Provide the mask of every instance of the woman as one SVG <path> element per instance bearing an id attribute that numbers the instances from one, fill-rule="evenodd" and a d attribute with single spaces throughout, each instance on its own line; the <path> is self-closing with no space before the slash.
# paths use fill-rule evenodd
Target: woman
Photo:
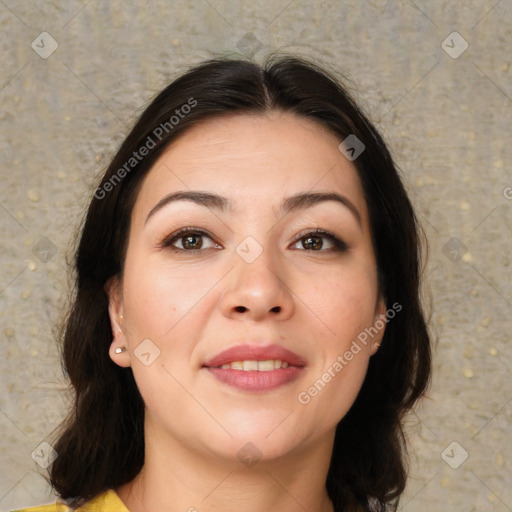
<path id="1" fill-rule="evenodd" d="M 29 510 L 142 511 L 374 511 L 395 510 L 406 481 L 402 419 L 428 387 L 431 369 L 430 340 L 419 296 L 422 231 L 383 139 L 332 74 L 303 59 L 273 55 L 261 66 L 245 60 L 214 59 L 200 64 L 170 84 L 146 109 L 113 159 L 91 201 L 76 256 L 76 296 L 63 333 L 63 361 L 76 395 L 75 405 L 53 446 L 58 455 L 50 468 L 50 481 L 63 503 Z"/>

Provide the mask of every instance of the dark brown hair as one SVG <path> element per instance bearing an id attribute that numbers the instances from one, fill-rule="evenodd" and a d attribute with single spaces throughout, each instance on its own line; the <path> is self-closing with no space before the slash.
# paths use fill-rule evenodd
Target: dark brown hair
<path id="1" fill-rule="evenodd" d="M 289 112 L 316 121 L 343 140 L 353 134 L 365 145 L 365 151 L 354 161 L 367 202 L 378 271 L 379 288 L 387 304 L 399 303 L 403 309 L 386 327 L 380 350 L 370 360 L 367 375 L 355 403 L 338 425 L 326 485 L 336 511 L 356 510 L 373 511 L 395 510 L 406 483 L 406 452 L 402 421 L 405 415 L 428 387 L 431 371 L 431 342 L 420 297 L 423 235 L 397 170 L 382 138 L 333 73 L 297 56 L 268 56 L 263 66 L 244 59 L 218 58 L 203 62 L 180 76 L 158 94 L 142 114 L 114 157 L 95 192 L 89 207 L 75 256 L 76 286 L 72 306 L 63 329 L 63 366 L 75 392 L 75 402 L 54 446 L 59 456 L 50 468 L 50 482 L 61 497 L 88 499 L 109 488 L 115 488 L 133 479 L 142 468 L 144 461 L 144 405 L 130 368 L 121 368 L 108 357 L 112 334 L 108 311 L 108 299 L 104 289 L 106 281 L 122 271 L 131 214 L 142 180 L 162 152 L 179 134 L 203 120 L 229 114 L 263 114 L 269 111 Z M 143 146 L 151 149 L 142 156 L 139 151 Z"/>

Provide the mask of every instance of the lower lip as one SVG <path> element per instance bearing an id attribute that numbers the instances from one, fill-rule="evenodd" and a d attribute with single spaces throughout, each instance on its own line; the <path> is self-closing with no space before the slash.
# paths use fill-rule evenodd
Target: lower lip
<path id="1" fill-rule="evenodd" d="M 291 367 L 267 371 L 249 371 L 208 367 L 204 367 L 221 382 L 247 391 L 270 391 L 288 383 L 298 378 L 303 368 L 290 366 Z"/>

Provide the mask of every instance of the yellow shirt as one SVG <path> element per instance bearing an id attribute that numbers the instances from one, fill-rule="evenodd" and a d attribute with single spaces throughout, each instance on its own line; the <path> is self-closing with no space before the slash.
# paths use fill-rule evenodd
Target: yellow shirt
<path id="1" fill-rule="evenodd" d="M 114 490 L 110 489 L 101 494 L 98 495 L 83 505 L 76 509 L 72 509 L 62 502 L 56 502 L 52 504 L 38 506 L 22 509 L 14 510 L 10 512 L 129 512 L 129 511 Z"/>

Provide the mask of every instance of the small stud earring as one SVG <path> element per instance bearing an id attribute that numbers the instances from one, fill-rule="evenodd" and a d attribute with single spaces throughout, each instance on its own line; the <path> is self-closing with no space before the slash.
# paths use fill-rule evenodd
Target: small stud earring
<path id="1" fill-rule="evenodd" d="M 115 353 L 118 354 L 122 353 L 122 352 L 126 351 L 126 347 L 124 346 L 120 347 L 118 347 L 115 349 Z"/>

